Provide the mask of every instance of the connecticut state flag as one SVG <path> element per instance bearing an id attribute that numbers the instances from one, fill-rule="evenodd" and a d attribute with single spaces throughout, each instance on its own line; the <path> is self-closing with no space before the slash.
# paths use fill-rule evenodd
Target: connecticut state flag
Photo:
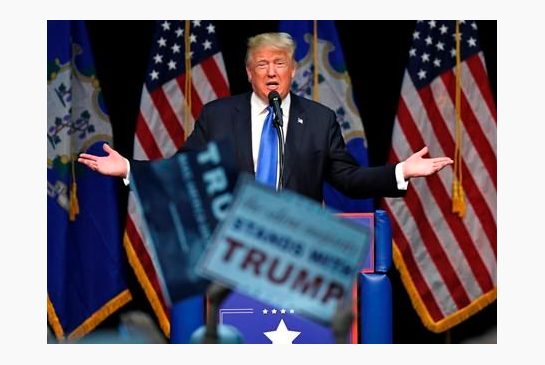
<path id="1" fill-rule="evenodd" d="M 351 81 L 344 59 L 343 51 L 334 21 L 324 20 L 291 20 L 280 22 L 279 27 L 280 31 L 289 33 L 293 38 L 296 44 L 294 57 L 298 64 L 291 91 L 300 96 L 320 102 L 335 111 L 347 150 L 360 166 L 368 166 L 367 142 L 360 114 L 354 99 Z M 324 201 L 326 205 L 342 212 L 373 212 L 373 199 L 350 199 L 335 189 L 329 183 L 324 183 Z"/>
<path id="2" fill-rule="evenodd" d="M 102 100 L 100 85 L 96 77 L 91 50 L 83 21 L 48 21 L 47 38 L 47 248 L 47 306 L 48 322 L 59 340 L 74 340 L 86 334 L 111 314 L 132 299 L 125 280 L 126 265 L 124 261 L 118 213 L 116 190 L 118 182 L 113 178 L 101 175 L 76 162 L 78 154 L 85 151 L 94 154 L 104 155 L 102 148 L 104 143 L 112 144 L 112 128 Z"/>

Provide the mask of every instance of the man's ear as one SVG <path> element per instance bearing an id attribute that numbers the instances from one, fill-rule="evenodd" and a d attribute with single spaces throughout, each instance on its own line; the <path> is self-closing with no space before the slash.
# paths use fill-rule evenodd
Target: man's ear
<path id="1" fill-rule="evenodd" d="M 291 78 L 294 79 L 295 77 L 295 76 L 297 69 L 297 62 L 293 59 L 292 58 L 293 70 L 292 68 Z"/>
<path id="2" fill-rule="evenodd" d="M 252 77 L 251 74 L 250 70 L 247 66 L 246 68 L 247 76 L 249 82 L 251 82 Z"/>

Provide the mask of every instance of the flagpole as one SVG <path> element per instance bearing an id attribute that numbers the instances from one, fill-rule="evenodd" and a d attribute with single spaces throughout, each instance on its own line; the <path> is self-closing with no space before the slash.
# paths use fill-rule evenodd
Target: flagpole
<path id="1" fill-rule="evenodd" d="M 318 71 L 319 67 L 318 62 L 318 21 L 314 19 L 313 24 L 313 61 L 314 65 L 313 74 L 313 101 L 319 101 L 318 78 Z"/>

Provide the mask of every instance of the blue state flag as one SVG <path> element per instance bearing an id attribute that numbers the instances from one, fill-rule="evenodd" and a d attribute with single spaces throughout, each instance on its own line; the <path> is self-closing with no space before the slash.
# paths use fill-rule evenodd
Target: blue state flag
<path id="1" fill-rule="evenodd" d="M 47 38 L 47 257 L 48 322 L 59 340 L 76 339 L 88 333 L 111 314 L 132 299 L 125 279 L 126 265 L 122 245 L 117 202 L 117 181 L 113 178 L 103 176 L 76 162 L 78 154 L 84 151 L 94 154 L 104 155 L 102 147 L 105 142 L 112 145 L 112 128 L 104 106 L 100 86 L 96 76 L 91 49 L 84 21 L 48 21 Z"/>
<path id="2" fill-rule="evenodd" d="M 341 46 L 334 21 L 327 21 L 319 20 L 317 24 L 317 43 L 315 48 L 313 39 L 314 29 L 314 21 L 281 21 L 279 27 L 280 31 L 289 33 L 296 43 L 295 59 L 298 65 L 294 81 L 292 85 L 292 92 L 309 99 L 314 99 L 335 111 L 347 149 L 360 166 L 368 166 L 367 143 L 360 115 L 354 101 L 350 77 L 347 71 Z M 372 199 L 349 199 L 325 182 L 324 187 L 324 200 L 326 205 L 343 212 L 369 212 L 374 210 Z M 318 86 L 316 91 L 314 87 L 314 72 L 316 68 L 318 76 L 317 78 Z M 314 49 L 316 49 L 318 64 L 314 62 Z"/>

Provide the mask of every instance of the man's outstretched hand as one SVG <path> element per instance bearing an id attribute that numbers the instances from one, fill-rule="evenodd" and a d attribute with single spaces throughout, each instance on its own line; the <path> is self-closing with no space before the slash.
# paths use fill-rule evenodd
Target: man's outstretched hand
<path id="1" fill-rule="evenodd" d="M 125 158 L 107 144 L 104 142 L 103 149 L 107 154 L 107 156 L 102 157 L 85 153 L 80 154 L 77 161 L 87 166 L 91 169 L 105 175 L 125 178 L 127 174 L 127 164 Z"/>
<path id="2" fill-rule="evenodd" d="M 446 166 L 453 163 L 453 160 L 447 157 L 427 158 L 422 157 L 428 153 L 428 148 L 424 147 L 419 151 L 415 153 L 405 160 L 403 164 L 403 174 L 405 179 L 407 180 L 414 177 L 428 176 L 435 173 L 439 171 Z"/>

